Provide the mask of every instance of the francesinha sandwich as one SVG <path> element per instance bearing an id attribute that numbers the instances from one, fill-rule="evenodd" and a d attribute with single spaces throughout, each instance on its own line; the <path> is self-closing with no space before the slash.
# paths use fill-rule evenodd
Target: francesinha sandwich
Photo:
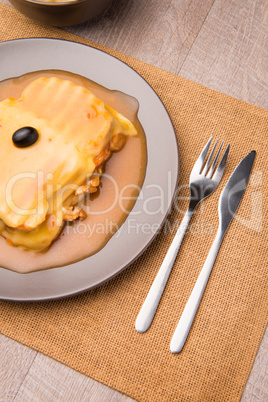
<path id="1" fill-rule="evenodd" d="M 89 90 L 68 80 L 41 77 L 26 86 L 19 99 L 9 98 L 0 102 L 0 133 L 1 137 L 0 158 L 1 171 L 0 180 L 0 233 L 9 243 L 22 249 L 39 252 L 47 249 L 60 233 L 65 223 L 85 218 L 86 214 L 82 207 L 81 198 L 90 193 L 96 192 L 99 185 L 103 164 L 112 151 L 118 151 L 123 147 L 126 137 L 136 135 L 136 128 L 129 120 L 99 99 Z"/>

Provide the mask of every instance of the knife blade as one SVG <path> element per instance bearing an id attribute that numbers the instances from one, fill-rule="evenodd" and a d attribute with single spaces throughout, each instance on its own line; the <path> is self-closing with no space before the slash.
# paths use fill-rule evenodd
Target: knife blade
<path id="1" fill-rule="evenodd" d="M 207 258 L 187 303 L 171 340 L 170 349 L 172 353 L 179 353 L 183 348 L 199 305 L 208 280 L 219 250 L 221 244 L 225 234 L 239 206 L 242 199 L 249 180 L 256 154 L 256 151 L 251 151 L 247 156 L 243 158 L 234 171 L 222 192 L 220 196 L 218 207 L 219 224 L 217 233 Z"/>

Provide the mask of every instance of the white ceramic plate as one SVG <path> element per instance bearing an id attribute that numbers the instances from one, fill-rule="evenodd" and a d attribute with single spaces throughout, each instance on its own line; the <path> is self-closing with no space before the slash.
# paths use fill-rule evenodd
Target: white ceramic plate
<path id="1" fill-rule="evenodd" d="M 139 102 L 139 112 L 138 116 L 146 134 L 148 158 L 146 175 L 142 189 L 142 195 L 138 199 L 132 211 L 121 228 L 119 235 L 111 238 L 104 248 L 94 255 L 79 262 L 65 266 L 26 274 L 19 274 L 0 267 L 0 299 L 19 301 L 37 301 L 54 299 L 73 295 L 90 289 L 97 286 L 115 276 L 137 258 L 146 249 L 157 233 L 157 228 L 161 227 L 171 207 L 178 180 L 179 166 L 179 157 L 175 133 L 167 111 L 154 91 L 140 75 L 127 65 L 116 58 L 104 52 L 91 47 L 63 40 L 35 38 L 17 40 L 0 43 L 0 56 L 1 60 L 0 81 L 9 78 L 19 76 L 28 72 L 49 69 L 65 70 L 88 78 L 112 90 L 118 90 L 135 97 Z M 159 189 L 162 191 L 161 206 L 159 202 Z"/>

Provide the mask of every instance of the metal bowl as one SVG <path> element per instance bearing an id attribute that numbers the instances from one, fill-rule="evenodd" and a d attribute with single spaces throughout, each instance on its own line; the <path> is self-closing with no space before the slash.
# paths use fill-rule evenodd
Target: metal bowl
<path id="1" fill-rule="evenodd" d="M 10 2 L 15 8 L 28 17 L 43 24 L 55 26 L 68 26 L 83 23 L 95 17 L 105 10 L 113 0 L 80 0 L 60 2 L 53 2 L 53 3 L 31 0 L 10 0 Z"/>

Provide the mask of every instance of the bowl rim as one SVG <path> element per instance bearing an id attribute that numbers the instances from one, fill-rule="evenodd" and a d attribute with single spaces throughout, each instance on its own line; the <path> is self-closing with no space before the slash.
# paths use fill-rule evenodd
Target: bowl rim
<path id="1" fill-rule="evenodd" d="M 35 4 L 41 5 L 47 7 L 58 7 L 67 6 L 65 5 L 71 6 L 73 5 L 87 2 L 89 0 L 65 0 L 58 2 L 54 2 L 38 0 L 19 0 L 26 3 Z"/>

